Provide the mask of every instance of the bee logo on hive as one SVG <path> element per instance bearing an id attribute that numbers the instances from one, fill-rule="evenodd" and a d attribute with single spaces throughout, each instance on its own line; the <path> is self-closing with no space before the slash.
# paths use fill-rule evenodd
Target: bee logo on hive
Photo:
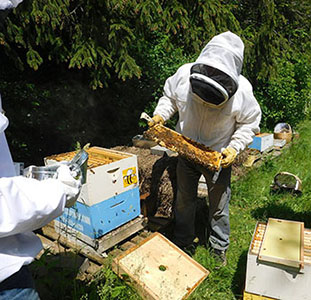
<path id="1" fill-rule="evenodd" d="M 136 173 L 136 167 L 132 167 L 125 170 L 124 169 L 122 173 L 123 177 L 123 181 L 124 187 L 131 186 L 129 185 L 136 184 L 138 180 Z"/>

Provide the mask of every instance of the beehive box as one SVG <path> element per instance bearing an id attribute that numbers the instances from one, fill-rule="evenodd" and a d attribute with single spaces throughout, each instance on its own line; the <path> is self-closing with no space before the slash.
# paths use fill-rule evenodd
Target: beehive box
<path id="1" fill-rule="evenodd" d="M 122 278 L 131 282 L 139 292 L 143 299 L 154 300 L 160 300 L 164 299 L 171 300 L 177 300 L 186 299 L 207 276 L 210 273 L 203 267 L 175 245 L 159 233 L 154 233 L 136 246 L 131 248 L 114 259 L 112 266 L 115 273 Z"/>
<path id="2" fill-rule="evenodd" d="M 272 148 L 273 148 L 274 142 L 274 138 L 273 134 L 265 133 L 260 133 L 262 134 L 258 134 L 253 138 L 253 142 L 247 148 L 256 149 L 260 151 L 263 152 Z"/>
<path id="3" fill-rule="evenodd" d="M 113 150 L 97 147 L 92 147 L 87 150 L 89 156 L 87 169 L 86 182 L 82 187 L 79 197 L 74 207 L 65 209 L 64 214 L 56 220 L 55 224 L 60 226 L 59 222 L 65 225 L 70 230 L 77 234 L 81 233 L 86 238 L 92 239 L 97 238 L 140 215 L 139 179 L 138 174 L 137 158 L 135 155 Z M 69 152 L 50 156 L 44 159 L 46 164 L 52 164 L 56 161 L 71 160 L 76 153 L 74 152 Z"/>
<path id="4" fill-rule="evenodd" d="M 310 293 L 309 289 L 311 282 L 311 230 L 304 228 L 303 223 L 277 219 L 269 219 L 268 224 L 260 222 L 256 226 L 248 253 L 245 289 L 245 295 L 248 295 L 243 299 L 251 299 L 250 294 L 254 300 L 256 295 L 262 299 L 303 300 L 310 299 Z M 280 230 L 283 226 L 285 230 Z M 298 230 L 301 233 L 297 234 Z"/>

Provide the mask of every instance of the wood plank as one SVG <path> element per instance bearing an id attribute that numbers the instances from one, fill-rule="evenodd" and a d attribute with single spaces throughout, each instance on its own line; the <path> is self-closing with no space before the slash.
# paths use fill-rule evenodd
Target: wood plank
<path id="1" fill-rule="evenodd" d="M 304 223 L 300 222 L 291 221 L 269 218 L 262 245 L 259 254 L 259 260 L 277 263 L 292 267 L 299 268 L 303 267 L 303 258 L 301 254 L 301 248 L 303 248 L 303 244 L 301 240 L 302 233 L 304 230 Z"/>
<path id="2" fill-rule="evenodd" d="M 132 242 L 136 244 L 137 244 L 143 241 L 144 239 L 142 236 L 138 235 L 137 235 L 131 239 L 131 243 Z"/>
<path id="3" fill-rule="evenodd" d="M 172 299 L 186 299 L 204 279 L 208 276 L 209 272 L 194 260 L 175 245 L 159 233 L 154 233 L 137 245 L 126 251 L 113 260 L 112 268 L 121 278 L 128 277 L 129 279 L 144 299 Z"/>
<path id="4" fill-rule="evenodd" d="M 91 247 L 80 241 L 78 239 L 74 242 L 64 236 L 63 236 L 59 234 L 52 228 L 48 226 L 46 226 L 42 228 L 43 234 L 53 239 L 58 241 L 61 244 L 67 247 L 71 248 L 94 261 L 100 264 L 104 263 L 104 257 L 103 257 Z"/>
<path id="5" fill-rule="evenodd" d="M 128 241 L 120 245 L 120 249 L 124 251 L 129 249 L 135 246 L 136 244 L 130 241 Z"/>
<path id="6" fill-rule="evenodd" d="M 132 235 L 145 228 L 148 219 L 146 217 L 140 216 L 132 220 L 107 234 L 102 237 L 98 239 L 99 245 L 98 249 L 97 251 L 102 253 L 103 252 L 111 248 Z"/>
<path id="7" fill-rule="evenodd" d="M 105 264 L 105 259 L 102 255 L 105 251 L 113 247 L 122 241 L 141 230 L 145 228 L 148 219 L 142 216 L 136 218 L 105 235 L 97 240 L 99 245 L 97 250 L 76 238 L 68 234 L 67 236 L 61 235 L 55 231 L 53 221 L 45 226 L 41 229 L 43 234 L 44 235 L 50 238 L 67 247 L 71 248 L 79 253 L 100 264 Z"/>
<path id="8" fill-rule="evenodd" d="M 44 249 L 48 250 L 53 254 L 62 253 L 60 252 L 65 252 L 65 248 L 56 241 L 52 241 L 44 236 L 37 234 L 37 235 L 40 239 L 42 243 Z"/>

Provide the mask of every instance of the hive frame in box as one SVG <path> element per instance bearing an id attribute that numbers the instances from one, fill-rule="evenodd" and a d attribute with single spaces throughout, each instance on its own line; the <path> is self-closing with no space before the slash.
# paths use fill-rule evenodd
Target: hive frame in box
<path id="1" fill-rule="evenodd" d="M 144 227 L 144 219 L 140 214 L 140 205 L 139 184 L 137 158 L 136 155 L 98 147 L 92 147 L 87 150 L 89 155 L 86 182 L 83 186 L 76 204 L 70 208 L 66 208 L 64 214 L 55 220 L 55 230 L 59 233 L 73 239 L 78 239 L 91 246 L 97 248 L 99 243 L 98 240 L 105 235 L 125 225 L 130 221 L 137 220 L 136 224 L 131 231 L 131 235 L 134 229 L 138 231 Z M 52 164 L 56 161 L 73 159 L 74 152 L 63 153 L 45 158 L 45 164 Z M 106 247 L 102 245 L 102 249 Z"/>

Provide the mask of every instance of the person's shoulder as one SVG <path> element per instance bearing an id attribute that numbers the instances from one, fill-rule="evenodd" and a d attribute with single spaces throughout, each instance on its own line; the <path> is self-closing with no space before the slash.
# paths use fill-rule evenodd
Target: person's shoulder
<path id="1" fill-rule="evenodd" d="M 252 84 L 250 82 L 247 78 L 242 75 L 240 75 L 239 78 L 239 88 L 242 92 L 243 90 L 246 91 L 251 91 L 252 93 L 253 89 Z"/>
<path id="2" fill-rule="evenodd" d="M 234 96 L 235 101 L 241 105 L 250 105 L 250 103 L 257 103 L 257 101 L 254 95 L 253 91 L 253 87 L 249 80 L 242 75 L 240 75 L 239 78 L 239 86 L 237 91 Z"/>

